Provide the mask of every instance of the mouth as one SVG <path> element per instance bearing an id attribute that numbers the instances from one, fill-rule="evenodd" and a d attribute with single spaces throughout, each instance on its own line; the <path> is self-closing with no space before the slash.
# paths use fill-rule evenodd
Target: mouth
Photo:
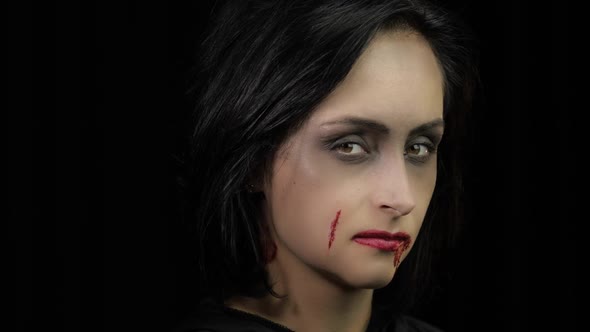
<path id="1" fill-rule="evenodd" d="M 411 236 L 404 232 L 391 233 L 386 231 L 376 230 L 368 230 L 356 234 L 352 239 L 354 241 L 359 244 L 376 248 L 381 250 L 394 252 L 401 248 L 401 252 L 408 248 L 411 242 Z"/>

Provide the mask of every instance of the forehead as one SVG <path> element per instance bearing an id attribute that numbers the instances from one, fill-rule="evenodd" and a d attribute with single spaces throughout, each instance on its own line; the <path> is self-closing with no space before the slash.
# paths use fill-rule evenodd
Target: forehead
<path id="1" fill-rule="evenodd" d="M 327 121 L 340 116 L 361 116 L 375 119 L 387 123 L 401 125 L 405 124 L 414 125 L 430 121 L 435 118 L 441 118 L 443 107 L 443 75 L 437 60 L 426 40 L 417 33 L 408 31 L 385 31 L 377 34 L 357 60 L 344 80 L 320 105 L 310 119 L 310 123 Z"/>

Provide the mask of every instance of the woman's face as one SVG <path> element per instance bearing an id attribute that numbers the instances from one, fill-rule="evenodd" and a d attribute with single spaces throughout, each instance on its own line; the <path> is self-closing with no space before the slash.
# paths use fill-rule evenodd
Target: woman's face
<path id="1" fill-rule="evenodd" d="M 307 271 L 325 276 L 347 287 L 358 288 L 381 288 L 390 282 L 399 264 L 406 256 L 418 234 L 435 186 L 436 176 L 436 148 L 443 134 L 443 78 L 435 57 L 426 41 L 416 33 L 398 31 L 379 33 L 355 64 L 346 78 L 321 104 L 301 128 L 285 142 L 275 157 L 271 174 L 264 185 L 265 201 L 264 209 L 277 250 L 276 260 L 284 271 Z"/>

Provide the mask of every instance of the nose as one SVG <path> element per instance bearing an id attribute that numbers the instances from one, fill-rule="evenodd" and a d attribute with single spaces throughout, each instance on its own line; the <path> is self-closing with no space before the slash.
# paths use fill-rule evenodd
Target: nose
<path id="1" fill-rule="evenodd" d="M 403 158 L 401 162 L 396 162 L 384 167 L 384 170 L 377 175 L 376 186 L 373 196 L 374 205 L 381 210 L 390 215 L 395 219 L 408 214 L 413 210 L 416 204 L 411 181 L 407 173 L 406 167 Z"/>

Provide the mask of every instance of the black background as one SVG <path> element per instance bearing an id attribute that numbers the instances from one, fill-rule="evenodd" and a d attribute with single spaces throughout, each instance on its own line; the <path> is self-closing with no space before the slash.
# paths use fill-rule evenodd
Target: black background
<path id="1" fill-rule="evenodd" d="M 174 183 L 190 106 L 184 95 L 188 70 L 191 65 L 199 34 L 208 18 L 213 1 L 151 2 L 114 1 L 80 5 L 44 4 L 20 25 L 31 27 L 31 66 L 24 66 L 26 96 L 22 103 L 34 110 L 22 116 L 27 128 L 14 140 L 27 146 L 16 150 L 17 173 L 8 174 L 15 186 L 10 197 L 12 216 L 34 221 L 18 223 L 16 234 L 16 325 L 22 331 L 35 326 L 57 331 L 166 331 L 186 311 L 191 287 L 184 264 L 188 256 L 180 242 Z M 573 9 L 565 3 L 542 6 L 539 1 L 447 1 L 474 29 L 479 40 L 482 83 L 470 137 L 472 149 L 465 158 L 471 166 L 466 178 L 468 223 L 441 276 L 441 292 L 419 315 L 449 331 L 576 331 L 577 312 L 575 299 L 579 238 L 575 210 L 582 203 L 577 191 L 581 159 L 587 147 L 579 138 L 579 113 L 570 102 L 577 63 L 573 61 Z"/>

